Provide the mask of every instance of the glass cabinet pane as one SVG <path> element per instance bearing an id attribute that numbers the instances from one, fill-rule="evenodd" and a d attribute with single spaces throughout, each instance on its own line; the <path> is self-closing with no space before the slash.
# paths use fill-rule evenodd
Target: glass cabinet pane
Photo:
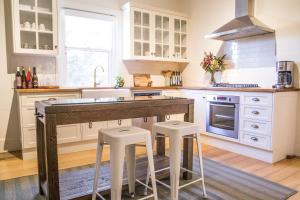
<path id="1" fill-rule="evenodd" d="M 37 5 L 39 13 L 40 12 L 52 12 L 52 0 L 37 0 Z"/>
<path id="2" fill-rule="evenodd" d="M 181 20 L 181 31 L 182 33 L 186 33 L 187 31 L 187 21 L 183 20 Z"/>
<path id="3" fill-rule="evenodd" d="M 174 24 L 174 28 L 175 32 L 180 32 L 181 28 L 180 27 L 180 20 L 179 19 L 175 19 Z"/>
<path id="4" fill-rule="evenodd" d="M 158 30 L 156 30 L 155 33 L 155 42 L 158 43 L 162 43 L 162 31 Z"/>
<path id="5" fill-rule="evenodd" d="M 162 17 L 157 15 L 155 17 L 155 28 L 158 29 L 162 29 Z"/>
<path id="6" fill-rule="evenodd" d="M 20 33 L 21 39 L 21 48 L 28 49 L 35 49 L 37 48 L 36 41 L 36 33 L 34 32 L 21 31 L 21 35 Z"/>
<path id="7" fill-rule="evenodd" d="M 150 39 L 150 29 L 148 28 L 143 28 L 143 40 L 145 41 L 149 41 Z"/>
<path id="8" fill-rule="evenodd" d="M 21 10 L 20 13 L 20 28 L 24 30 L 24 29 L 29 30 L 34 30 L 36 27 L 35 23 L 36 23 L 35 13 L 33 12 L 25 11 Z"/>
<path id="9" fill-rule="evenodd" d="M 150 25 L 150 15 L 147 13 L 143 13 L 143 26 L 149 27 Z"/>
<path id="10" fill-rule="evenodd" d="M 35 6 L 35 0 L 19 0 L 19 5 L 21 10 L 33 10 Z"/>
<path id="11" fill-rule="evenodd" d="M 137 56 L 141 56 L 142 54 L 142 44 L 139 42 L 134 42 L 134 55 Z"/>
<path id="12" fill-rule="evenodd" d="M 134 11 L 134 25 L 141 26 L 142 22 L 142 19 L 141 12 L 138 11 Z"/>
<path id="13" fill-rule="evenodd" d="M 38 37 L 39 39 L 39 49 L 42 50 L 53 50 L 53 39 L 52 34 L 44 33 L 39 33 Z"/>
<path id="14" fill-rule="evenodd" d="M 150 44 L 148 43 L 143 43 L 143 56 L 149 56 L 150 54 Z"/>
<path id="15" fill-rule="evenodd" d="M 163 17 L 163 29 L 165 30 L 169 30 L 169 26 L 170 22 L 169 21 L 169 17 Z"/>
<path id="16" fill-rule="evenodd" d="M 163 44 L 168 45 L 169 45 L 170 42 L 169 37 L 169 32 L 168 31 L 164 31 L 163 34 Z"/>
<path id="17" fill-rule="evenodd" d="M 158 57 L 162 57 L 162 45 L 156 44 L 155 47 L 155 56 Z"/>
<path id="18" fill-rule="evenodd" d="M 163 57 L 165 58 L 169 58 L 170 56 L 169 46 L 168 45 L 164 45 L 163 50 Z"/>
<path id="19" fill-rule="evenodd" d="M 142 39 L 141 34 L 141 27 L 134 27 L 134 39 L 137 40 L 141 40 Z"/>

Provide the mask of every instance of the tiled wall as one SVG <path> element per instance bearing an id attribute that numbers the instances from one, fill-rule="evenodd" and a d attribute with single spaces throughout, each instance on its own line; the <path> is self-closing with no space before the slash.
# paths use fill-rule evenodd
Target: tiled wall
<path id="1" fill-rule="evenodd" d="M 231 41 L 227 41 L 223 43 L 222 47 L 220 48 L 219 55 L 226 54 L 227 64 L 228 62 L 227 69 L 223 73 L 222 82 L 239 83 L 257 83 L 261 86 L 266 87 L 270 87 L 275 83 L 276 79 L 276 42 L 274 34 L 265 34 L 267 35 L 258 36 Z"/>

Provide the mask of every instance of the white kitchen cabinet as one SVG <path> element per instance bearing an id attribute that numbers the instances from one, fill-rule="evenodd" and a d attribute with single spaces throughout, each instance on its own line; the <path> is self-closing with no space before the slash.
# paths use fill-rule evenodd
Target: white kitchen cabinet
<path id="1" fill-rule="evenodd" d="M 9 20 L 12 25 L 12 30 L 13 53 L 24 54 L 49 55 L 57 55 L 57 40 L 58 42 L 57 34 L 57 0 L 13 0 L 5 2 L 9 4 L 10 9 L 9 9 L 11 16 L 9 16 Z"/>
<path id="2" fill-rule="evenodd" d="M 132 120 L 130 119 L 123 119 L 119 120 L 116 120 L 108 121 L 108 126 L 107 124 L 108 128 L 124 127 L 133 125 L 132 124 Z"/>
<path id="3" fill-rule="evenodd" d="M 134 3 L 128 3 L 123 6 L 123 60 L 147 60 L 158 61 L 181 62 L 188 62 L 188 48 L 187 44 L 188 34 L 187 28 L 188 24 L 188 17 L 184 14 L 167 11 Z"/>
<path id="4" fill-rule="evenodd" d="M 101 122 L 91 122 L 82 124 L 82 139 L 84 140 L 88 140 L 97 139 L 98 137 L 98 133 L 100 129 L 106 129 L 107 127 L 107 121 L 103 121 Z"/>
<path id="5" fill-rule="evenodd" d="M 206 109 L 207 105 L 206 98 L 206 92 L 204 91 L 194 90 L 184 90 L 183 92 L 183 96 L 187 98 L 191 98 L 194 99 L 194 122 L 199 125 L 200 125 L 200 128 L 201 132 L 205 132 L 206 130 Z"/>
<path id="6" fill-rule="evenodd" d="M 34 148 L 36 147 L 36 134 L 35 115 L 35 111 L 34 102 L 39 101 L 53 99 L 51 100 L 58 99 L 71 99 L 80 98 L 80 94 L 75 92 L 71 92 L 67 93 L 52 93 L 46 94 L 26 93 L 22 93 L 18 95 L 19 109 L 19 113 L 20 125 L 21 135 L 22 147 L 23 149 Z M 72 124 L 70 125 L 63 125 L 57 126 L 57 140 L 58 144 L 62 144 L 67 143 L 81 141 L 81 124 Z"/>

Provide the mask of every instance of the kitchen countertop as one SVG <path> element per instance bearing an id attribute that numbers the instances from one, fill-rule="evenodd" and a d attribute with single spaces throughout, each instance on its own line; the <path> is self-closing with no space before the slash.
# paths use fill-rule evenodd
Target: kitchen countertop
<path id="1" fill-rule="evenodd" d="M 178 86 L 168 87 L 163 86 L 159 87 L 125 87 L 120 89 L 129 89 L 133 91 L 138 91 L 143 90 L 147 91 L 148 90 L 174 90 L 178 89 L 195 90 L 203 90 L 218 91 L 222 91 L 243 92 L 261 92 L 270 93 L 285 92 L 300 91 L 300 88 L 283 89 L 267 88 L 226 88 L 206 87 L 182 87 Z M 48 87 L 50 88 L 42 87 L 44 88 L 32 89 L 16 89 L 17 94 L 18 93 L 47 93 L 68 92 L 80 92 L 85 89 L 116 89 L 113 87 L 106 87 L 92 88 L 94 87 L 88 88 L 68 88 Z"/>

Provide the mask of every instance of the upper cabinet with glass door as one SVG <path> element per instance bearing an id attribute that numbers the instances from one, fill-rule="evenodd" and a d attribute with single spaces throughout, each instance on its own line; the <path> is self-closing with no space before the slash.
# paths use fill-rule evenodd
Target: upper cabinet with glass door
<path id="1" fill-rule="evenodd" d="M 57 54 L 57 0 L 13 0 L 12 7 L 13 37 L 14 49 L 14 53 L 37 54 L 53 55 Z"/>
<path id="2" fill-rule="evenodd" d="M 187 29 L 188 21 L 187 17 L 183 14 L 163 10 L 131 2 L 124 5 L 123 10 L 123 60 L 143 60 L 158 61 L 181 62 L 188 63 Z"/>

